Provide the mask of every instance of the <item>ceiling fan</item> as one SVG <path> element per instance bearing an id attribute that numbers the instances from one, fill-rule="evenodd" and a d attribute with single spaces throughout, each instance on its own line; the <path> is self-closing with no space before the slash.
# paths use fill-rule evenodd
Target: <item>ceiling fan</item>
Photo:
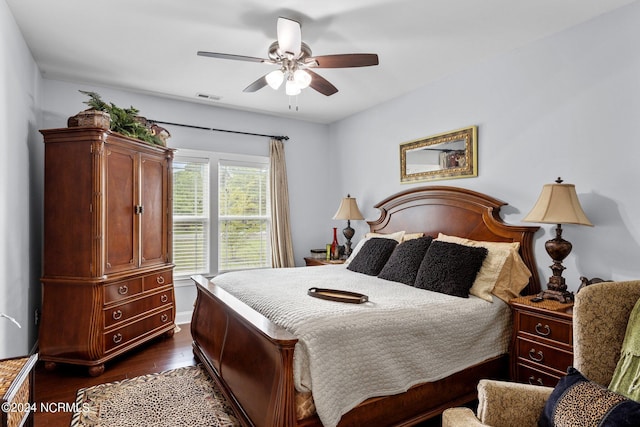
<path id="1" fill-rule="evenodd" d="M 378 54 L 340 54 L 317 56 L 313 56 L 310 47 L 301 40 L 301 27 L 299 22 L 287 18 L 279 17 L 277 23 L 277 41 L 273 42 L 269 48 L 268 59 L 238 55 L 201 51 L 196 52 L 200 56 L 279 65 L 279 68 L 263 76 L 245 88 L 243 92 L 254 92 L 268 85 L 274 89 L 278 89 L 284 81 L 286 95 L 294 96 L 300 93 L 302 89 L 309 87 L 327 96 L 333 95 L 339 90 L 327 80 L 311 70 L 315 68 L 341 68 L 371 66 L 378 65 Z"/>

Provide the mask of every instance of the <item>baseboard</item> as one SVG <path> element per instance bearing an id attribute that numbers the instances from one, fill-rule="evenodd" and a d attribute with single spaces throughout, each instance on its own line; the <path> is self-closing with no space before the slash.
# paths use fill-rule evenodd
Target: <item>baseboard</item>
<path id="1" fill-rule="evenodd" d="M 175 323 L 179 325 L 182 324 L 187 324 L 191 322 L 192 315 L 192 311 L 181 311 L 183 312 L 178 312 L 176 315 L 176 321 Z"/>

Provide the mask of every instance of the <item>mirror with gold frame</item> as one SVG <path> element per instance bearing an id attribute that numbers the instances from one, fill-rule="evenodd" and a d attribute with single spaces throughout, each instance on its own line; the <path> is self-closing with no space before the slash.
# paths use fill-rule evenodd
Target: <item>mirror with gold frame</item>
<path id="1" fill-rule="evenodd" d="M 400 167 L 402 183 L 443 179 L 463 178 L 477 176 L 477 126 L 464 128 L 400 144 Z"/>

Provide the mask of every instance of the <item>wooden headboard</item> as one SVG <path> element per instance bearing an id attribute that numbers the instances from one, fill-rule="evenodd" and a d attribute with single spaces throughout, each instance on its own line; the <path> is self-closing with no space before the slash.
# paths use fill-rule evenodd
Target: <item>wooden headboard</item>
<path id="1" fill-rule="evenodd" d="M 374 206 L 380 210 L 380 216 L 376 221 L 368 221 L 371 232 L 390 233 L 403 230 L 409 233 L 421 232 L 435 238 L 440 233 L 483 241 L 508 242 L 520 242 L 520 255 L 532 274 L 528 285 L 522 292 L 523 296 L 540 292 L 540 284 L 533 249 L 533 235 L 540 227 L 510 225 L 503 222 L 499 215 L 501 206 L 507 205 L 507 203 L 484 194 L 463 188 L 444 186 L 428 186 L 414 188 L 392 195 Z"/>

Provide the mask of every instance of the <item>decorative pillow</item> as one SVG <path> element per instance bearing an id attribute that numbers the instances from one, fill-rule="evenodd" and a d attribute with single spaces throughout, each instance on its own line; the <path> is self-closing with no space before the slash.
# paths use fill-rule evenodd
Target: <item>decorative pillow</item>
<path id="1" fill-rule="evenodd" d="M 359 241 L 352 251 L 352 252 L 343 265 L 348 266 L 355 257 L 362 247 L 366 241 L 373 237 L 394 239 L 399 243 L 402 239 L 405 233 L 404 231 L 399 231 L 399 232 L 387 234 L 373 233 L 372 232 L 366 233 L 364 238 Z"/>
<path id="2" fill-rule="evenodd" d="M 365 242 L 358 253 L 346 268 L 349 270 L 373 276 L 377 276 L 380 272 L 391 255 L 398 242 L 394 239 L 380 238 L 371 238 Z"/>
<path id="3" fill-rule="evenodd" d="M 382 238 L 393 239 L 400 243 L 405 235 L 405 231 L 398 231 L 398 232 L 386 234 L 379 233 L 369 232 L 365 234 L 365 238 Z"/>
<path id="4" fill-rule="evenodd" d="M 425 255 L 432 241 L 432 237 L 421 237 L 408 240 L 398 245 L 395 249 L 377 277 L 384 279 L 398 282 L 413 286 L 418 270 Z"/>
<path id="5" fill-rule="evenodd" d="M 407 233 L 405 232 L 401 240 L 401 243 L 409 240 L 416 239 L 423 237 L 424 237 L 424 233 Z"/>
<path id="6" fill-rule="evenodd" d="M 540 427 L 589 426 L 617 427 L 638 426 L 640 422 L 640 404 L 585 378 L 580 372 L 573 368 L 568 368 L 568 375 L 560 379 L 546 403 L 538 424 Z"/>
<path id="7" fill-rule="evenodd" d="M 507 259 L 511 254 L 512 249 L 518 250 L 519 246 L 518 242 L 511 243 L 501 242 L 478 241 L 455 236 L 451 236 L 440 233 L 436 240 L 454 243 L 474 247 L 482 247 L 487 248 L 488 252 L 470 290 L 469 293 L 490 302 L 494 302 L 491 293 L 496 284 Z"/>
<path id="8" fill-rule="evenodd" d="M 512 249 L 509 256 L 505 262 L 492 293 L 497 297 L 508 303 L 512 299 L 520 296 L 520 292 L 528 285 L 531 272 L 522 259 L 517 251 Z"/>
<path id="9" fill-rule="evenodd" d="M 442 241 L 434 240 L 429 247 L 418 271 L 414 286 L 418 288 L 425 289 L 459 297 L 468 298 L 469 291 L 481 266 L 488 252 L 486 248 L 466 246 Z"/>
<path id="10" fill-rule="evenodd" d="M 628 321 L 620 356 L 609 387 L 610 390 L 621 394 L 636 401 L 640 401 L 640 298 L 632 310 Z"/>

